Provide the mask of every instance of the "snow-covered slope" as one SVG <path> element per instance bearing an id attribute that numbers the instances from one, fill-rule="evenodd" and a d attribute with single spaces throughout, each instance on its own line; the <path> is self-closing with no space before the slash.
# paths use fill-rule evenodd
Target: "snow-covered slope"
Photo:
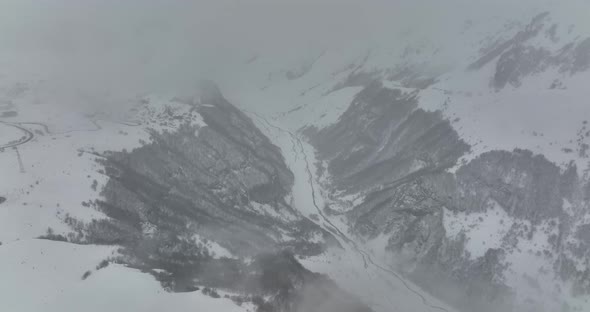
<path id="1" fill-rule="evenodd" d="M 153 99 L 127 105 L 127 110 L 135 106 L 133 118 L 100 115 L 94 112 L 73 112 L 72 108 L 33 101 L 37 90 L 23 86 L 20 94 L 6 94 L 8 105 L 2 119 L 0 158 L 0 193 L 3 199 L 0 208 L 0 242 L 1 300 L 3 309 L 11 311 L 117 311 L 121 310 L 140 311 L 158 311 L 164 308 L 179 311 L 189 311 L 199 307 L 213 311 L 253 311 L 254 307 L 245 303 L 240 307 L 229 299 L 216 299 L 199 292 L 177 294 L 166 292 L 152 276 L 111 261 L 121 256 L 116 246 L 79 245 L 60 241 L 72 238 L 72 229 L 68 221 L 74 219 L 84 222 L 106 219 L 104 214 L 90 207 L 90 203 L 101 197 L 100 193 L 108 180 L 98 161 L 106 151 L 132 150 L 150 141 L 150 131 L 164 131 L 176 128 L 182 122 L 173 116 L 184 116 L 199 123 L 199 118 L 192 118 L 186 106 L 172 101 Z M 55 240 L 39 240 L 40 235 Z"/>
<path id="2" fill-rule="evenodd" d="M 88 94 L 67 89 L 67 84 L 25 75 L 0 75 L 0 272 L 10 278 L 0 280 L 0 298 L 16 311 L 68 310 L 70 297 L 85 298 L 78 303 L 118 300 L 113 307 L 96 304 L 89 308 L 143 310 L 174 305 L 180 310 L 201 307 L 219 311 L 239 311 L 269 308 L 298 310 L 310 304 L 346 305 L 360 311 L 368 308 L 355 299 L 341 301 L 353 293 L 374 311 L 510 311 L 585 311 L 590 309 L 590 231 L 589 184 L 590 108 L 587 84 L 590 79 L 590 5 L 584 0 L 561 1 L 480 2 L 456 0 L 399 5 L 400 15 L 386 10 L 374 13 L 371 32 L 335 45 L 323 44 L 247 47 L 222 53 L 224 58 L 209 75 L 219 83 L 227 102 L 220 94 L 192 96 L 148 92 L 142 95 L 113 93 Z M 226 290 L 240 305 L 225 299 L 213 299 L 201 292 L 171 293 L 162 290 L 186 291 L 207 285 Z M 30 277 L 34 282 L 35 300 L 21 300 Z M 260 283 L 268 273 L 285 279 L 288 284 Z M 6 58 L 2 64 L 8 73 L 20 64 Z M 327 273 L 346 293 L 327 280 L 308 271 Z M 38 240 L 37 236 L 87 245 Z M 95 267 L 108 257 L 110 265 L 99 270 Z M 133 295 L 148 298 L 144 303 L 129 300 Z M 120 286 L 120 292 L 104 289 L 109 284 Z M 242 281 L 229 287 L 232 278 Z M 295 255 L 278 252 L 288 248 Z"/>
<path id="3" fill-rule="evenodd" d="M 103 268 L 98 267 L 101 262 L 117 254 L 116 248 L 112 247 L 86 245 L 77 245 L 46 240 L 22 240 L 3 246 L 0 250 L 0 266 L 2 270 L 2 282 L 0 286 L 2 293 L 2 308 L 8 311 L 137 311 L 160 311 L 164 309 L 179 311 L 193 311 L 197 308 L 206 311 L 254 311 L 254 307 L 245 303 L 240 307 L 227 298 L 216 299 L 198 292 L 182 293 L 169 293 L 163 290 L 158 282 L 151 276 L 119 264 L 111 264 Z"/>
<path id="4" fill-rule="evenodd" d="M 587 90 L 590 28 L 584 13 L 588 11 L 588 2 L 579 1 L 563 6 L 556 2 L 515 5 L 508 12 L 502 5 L 462 11 L 461 17 L 443 10 L 432 23 L 443 21 L 437 29 L 423 25 L 389 42 L 384 35 L 362 48 L 324 50 L 298 63 L 287 57 L 284 62 L 260 53 L 251 63 L 232 64 L 249 78 L 237 75 L 223 81 L 230 97 L 246 109 L 258 112 L 280 127 L 307 135 L 318 152 L 318 185 L 326 186 L 327 210 L 341 216 L 343 228 L 350 227 L 388 261 L 408 270 L 417 279 L 431 284 L 430 291 L 445 287 L 416 272 L 438 263 L 456 279 L 481 279 L 494 285 L 490 289 L 467 283 L 473 292 L 512 295 L 520 309 L 560 309 L 564 307 L 582 311 L 588 308 L 587 249 L 584 236 L 589 210 L 586 198 L 589 141 L 587 124 L 590 113 Z M 405 100 L 415 101 L 407 116 L 395 108 L 405 104 Z M 457 302 L 468 295 L 449 291 L 444 297 Z M 387 98 L 388 92 L 376 92 L 382 87 L 403 94 L 396 99 Z M 434 196 L 428 204 L 422 201 L 424 186 Z M 291 76 L 292 68 L 306 68 L 299 75 Z M 461 180 L 458 193 L 453 190 L 455 177 Z M 414 216 L 406 217 L 395 209 L 411 212 Z M 455 136 L 468 147 L 455 143 Z M 390 191 L 378 193 L 385 185 Z M 487 308 L 498 308 L 498 302 Z M 407 257 L 411 265 L 402 263 Z"/>
<path id="5" fill-rule="evenodd" d="M 76 310 L 91 302 L 84 300 L 68 305 L 68 300 L 93 296 L 97 302 L 106 301 L 111 305 L 93 304 L 92 309 L 130 309 L 134 311 L 156 310 L 172 304 L 180 310 L 197 308 L 222 311 L 275 310 L 309 310 L 309 306 L 322 310 L 370 311 L 366 305 L 343 291 L 327 277 L 312 272 L 299 264 L 294 256 L 313 256 L 338 243 L 330 232 L 315 224 L 292 206 L 291 188 L 293 177 L 280 152 L 246 115 L 225 100 L 215 85 L 205 81 L 196 96 L 180 97 L 153 95 L 133 98 L 108 114 L 77 106 L 79 113 L 66 106 L 39 106 L 29 99 L 38 89 L 25 89 L 10 106 L 11 113 L 2 123 L 8 130 L 2 138 L 2 162 L 0 247 L 3 255 L 2 271 L 11 272 L 1 283 L 11 301 L 2 299 L 15 311 L 60 310 Z M 15 282 L 20 278 L 34 283 L 35 300 L 23 301 L 25 283 Z M 122 287 L 104 291 L 107 284 L 115 284 Z M 135 296 L 147 296 L 149 300 L 137 300 Z"/>
<path id="6" fill-rule="evenodd" d="M 359 48 L 323 50 L 309 60 L 299 61 L 304 64 L 312 63 L 305 73 L 295 78 L 288 75 L 294 62 L 288 57 L 281 62 L 276 56 L 266 58 L 263 54 L 247 64 L 232 64 L 244 75 L 232 75 L 232 79 L 224 79 L 229 97 L 256 109 L 280 116 L 290 115 L 281 121 L 297 123 L 301 126 L 316 125 L 321 127 L 334 122 L 358 90 L 375 79 L 384 81 L 385 86 L 410 91 L 419 89 L 420 107 L 426 110 L 441 110 L 446 118 L 453 121 L 454 127 L 473 149 L 467 158 L 472 159 L 483 152 L 496 149 L 511 150 L 516 147 L 523 148 L 539 153 L 561 166 L 567 166 L 572 159 L 582 171 L 588 166 L 584 122 L 587 118 L 586 85 L 588 79 L 590 28 L 583 13 L 588 4 L 581 1 L 573 1 L 571 6 L 560 6 L 556 3 L 518 6 L 514 5 L 504 13 L 485 6 L 489 12 L 472 8 L 459 18 L 444 10 L 433 22 L 437 25 L 436 29 L 423 25 L 390 41 L 380 37 L 377 43 Z"/>
<path id="7" fill-rule="evenodd" d="M 393 310 L 412 311 L 455 311 L 451 307 L 428 294 L 423 290 L 393 270 L 365 246 L 357 242 L 355 237 L 347 234 L 347 224 L 345 219 L 331 217 L 323 208 L 326 203 L 323 190 L 318 182 L 317 171 L 313 147 L 304 141 L 302 137 L 293 130 L 276 125 L 274 119 L 264 117 L 256 113 L 251 113 L 259 125 L 280 148 L 285 156 L 287 163 L 295 175 L 295 181 L 293 189 L 293 206 L 314 222 L 334 235 L 338 240 L 342 248 L 331 248 L 318 255 L 302 258 L 301 263 L 311 270 L 326 274 L 331 277 L 346 290 L 359 296 L 375 311 L 389 311 Z"/>

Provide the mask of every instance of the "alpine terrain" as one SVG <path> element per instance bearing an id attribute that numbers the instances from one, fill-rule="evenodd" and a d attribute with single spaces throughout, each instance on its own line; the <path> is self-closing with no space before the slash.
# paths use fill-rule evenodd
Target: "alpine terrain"
<path id="1" fill-rule="evenodd" d="M 377 1 L 362 2 L 329 0 L 237 3 L 232 1 L 35 2 L 7 0 L 0 5 L 0 177 L 0 311 L 85 311 L 418 312 L 556 312 L 590 311 L 590 2 L 585 0 L 551 1 Z"/>

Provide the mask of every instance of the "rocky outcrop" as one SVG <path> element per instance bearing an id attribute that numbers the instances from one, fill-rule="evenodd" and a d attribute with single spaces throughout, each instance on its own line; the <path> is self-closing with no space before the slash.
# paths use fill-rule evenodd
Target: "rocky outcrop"
<path id="1" fill-rule="evenodd" d="M 394 182 L 399 179 L 409 180 L 420 173 L 437 172 L 454 165 L 459 157 L 470 148 L 459 139 L 448 121 L 444 120 L 439 113 L 425 111 L 417 107 L 417 92 L 405 93 L 399 90 L 383 88 L 380 83 L 375 82 L 358 94 L 348 109 L 340 118 L 338 123 L 318 131 L 308 128 L 307 133 L 321 158 L 330 162 L 329 173 L 337 178 L 338 187 L 346 188 L 350 190 L 361 190 Z"/>
<path id="2" fill-rule="evenodd" d="M 437 113 L 424 111 L 417 107 L 418 92 L 406 93 L 399 90 L 388 89 L 374 83 L 359 94 L 337 123 L 323 129 L 307 129 L 306 133 L 317 150 L 318 158 L 326 163 L 331 185 L 327 185 L 339 194 L 362 194 L 363 200 L 346 213 L 353 232 L 368 240 L 387 236 L 386 250 L 395 255 L 396 265 L 411 276 L 418 284 L 466 311 L 496 311 L 499 306 L 508 311 L 516 299 L 517 290 L 506 279 L 511 267 L 510 256 L 522 252 L 535 255 L 553 269 L 547 276 L 555 275 L 566 281 L 573 281 L 580 293 L 587 291 L 587 264 L 582 265 L 588 250 L 580 237 L 585 237 L 586 225 L 577 225 L 588 210 L 586 202 L 588 185 L 578 175 L 574 164 L 564 171 L 544 157 L 525 150 L 503 151 L 490 151 L 460 166 L 452 174 L 448 169 L 456 165 L 459 158 L 469 151 L 470 147 L 460 139 L 450 124 Z M 501 209 L 508 217 L 497 222 L 512 222 L 506 233 L 489 232 L 500 237 L 498 244 L 485 248 L 481 255 L 474 255 L 469 246 L 487 243 L 468 236 L 471 230 L 467 224 L 458 234 L 450 234 L 445 214 L 477 218 L 474 226 L 485 223 L 494 209 Z M 571 205 L 569 213 L 563 208 Z"/>
<path id="3" fill-rule="evenodd" d="M 315 235 L 326 235 L 306 219 L 301 217 L 285 200 L 293 184 L 293 175 L 286 166 L 278 148 L 272 144 L 254 125 L 251 120 L 225 100 L 214 86 L 209 86 L 202 92 L 200 105 L 194 107 L 207 126 L 183 124 L 174 132 L 152 133 L 152 142 L 127 153 L 110 153 L 103 163 L 106 175 L 111 178 L 102 193 L 104 200 L 98 203 L 99 209 L 119 223 L 123 222 L 125 231 L 132 231 L 128 235 L 118 236 L 118 240 L 125 239 L 133 240 L 140 239 L 143 229 L 147 227 L 158 233 L 164 232 L 179 235 L 199 234 L 208 239 L 214 239 L 234 253 L 241 255 L 249 255 L 271 251 L 279 245 L 298 244 L 301 253 L 306 248 L 309 253 L 319 252 L 321 247 L 303 243 Z M 299 242 L 283 240 L 284 236 L 300 238 Z M 103 239 L 97 234 L 94 239 Z"/>
<path id="4" fill-rule="evenodd" d="M 556 68 L 559 72 L 569 74 L 569 75 L 585 71 L 590 67 L 590 38 L 577 39 L 571 42 L 564 42 L 556 35 L 559 25 L 551 22 L 551 15 L 546 12 L 537 15 L 526 25 L 516 32 L 513 36 L 506 40 L 496 42 L 482 51 L 482 55 L 474 62 L 468 66 L 468 70 L 478 70 L 489 64 L 495 64 L 494 75 L 491 80 L 491 86 L 498 90 L 505 88 L 506 86 L 519 87 L 524 79 L 529 76 L 542 72 L 550 68 Z M 547 40 L 560 48 L 554 51 L 546 46 L 539 46 L 534 43 L 535 39 L 539 41 Z M 559 87 L 554 84 L 552 88 Z"/>
<path id="5" fill-rule="evenodd" d="M 457 207 L 462 210 L 481 211 L 486 209 L 486 204 L 490 199 L 495 201 L 512 216 L 528 220 L 537 223 L 550 218 L 559 217 L 562 211 L 563 201 L 561 186 L 566 183 L 567 177 L 562 177 L 560 169 L 541 155 L 533 155 L 531 151 L 515 150 L 513 152 L 501 151 L 492 151 L 484 154 L 468 164 L 460 168 L 457 172 L 458 187 L 462 195 L 460 199 L 455 200 Z"/>
<path id="6" fill-rule="evenodd" d="M 165 115 L 181 124 L 172 130 L 160 131 L 152 130 L 150 141 L 131 151 L 111 152 L 100 157 L 103 173 L 110 178 L 101 193 L 102 199 L 84 205 L 94 207 L 105 214 L 107 218 L 85 223 L 67 216 L 66 221 L 77 233 L 63 239 L 79 243 L 120 245 L 119 255 L 107 261 L 121 262 L 152 274 L 170 291 L 195 291 L 202 287 L 204 293 L 218 297 L 215 289 L 224 289 L 242 294 L 233 298 L 237 302 L 251 302 L 261 311 L 371 311 L 368 307 L 341 290 L 326 277 L 308 271 L 297 262 L 295 255 L 303 257 L 320 253 L 329 246 L 339 246 L 334 237 L 291 207 L 289 198 L 293 184 L 293 175 L 286 165 L 280 151 L 254 124 L 247 116 L 228 102 L 213 83 L 204 83 L 199 99 L 184 101 L 192 113 L 176 114 L 167 107 Z M 220 248 L 227 250 L 223 255 L 217 254 Z M 219 247 L 212 248 L 212 242 Z"/>

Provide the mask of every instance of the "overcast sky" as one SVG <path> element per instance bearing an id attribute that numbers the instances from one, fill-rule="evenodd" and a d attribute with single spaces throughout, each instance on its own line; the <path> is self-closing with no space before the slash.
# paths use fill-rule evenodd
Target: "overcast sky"
<path id="1" fill-rule="evenodd" d="M 446 20 L 460 17 L 474 11 L 487 12 L 508 12 L 515 7 L 514 2 L 542 3 L 548 0 L 507 1 L 477 0 L 362 0 L 158 0 L 0 0 L 0 64 L 3 74 L 9 73 L 16 76 L 35 73 L 78 85 L 101 85 L 105 87 L 151 88 L 184 85 L 188 88 L 195 79 L 213 72 L 233 56 L 260 53 L 282 55 L 307 52 L 313 50 L 346 48 L 353 44 L 370 46 L 378 41 L 397 42 L 396 34 L 405 29 L 422 28 L 434 31 L 444 26 Z"/>

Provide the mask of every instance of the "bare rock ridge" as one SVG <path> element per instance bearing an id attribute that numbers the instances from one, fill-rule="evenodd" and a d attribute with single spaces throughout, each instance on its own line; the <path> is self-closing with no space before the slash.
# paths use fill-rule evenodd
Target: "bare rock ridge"
<path id="1" fill-rule="evenodd" d="M 437 172 L 453 166 L 459 157 L 469 150 L 468 145 L 461 141 L 448 122 L 435 112 L 427 112 L 417 107 L 417 93 L 405 93 L 399 90 L 384 88 L 379 82 L 374 82 L 357 95 L 350 107 L 341 117 L 338 123 L 314 133 L 314 129 L 306 129 L 321 158 L 330 160 L 329 173 L 339 178 L 336 182 L 339 186 L 354 190 L 370 188 L 404 177 L 411 173 L 414 167 L 419 166 L 421 172 Z"/>
<path id="2" fill-rule="evenodd" d="M 207 82 L 202 86 L 199 100 L 190 103 L 203 119 L 205 125 L 193 125 L 189 119 L 174 132 L 161 132 L 153 131 L 150 142 L 132 151 L 108 153 L 101 162 L 109 181 L 102 191 L 103 200 L 90 203 L 109 217 L 88 223 L 72 219 L 67 220 L 78 234 L 69 238 L 74 242 L 121 245 L 121 256 L 110 260 L 124 263 L 151 273 L 170 291 L 195 291 L 202 287 L 227 290 L 241 295 L 232 298 L 238 303 L 251 301 L 261 311 L 371 311 L 368 307 L 341 290 L 326 277 L 309 271 L 297 262 L 296 256 L 318 255 L 329 246 L 338 246 L 337 241 L 328 233 L 293 209 L 288 201 L 293 183 L 293 175 L 286 165 L 279 149 L 270 142 L 247 116 L 227 101 L 213 83 Z M 231 257 L 218 255 L 207 247 L 208 242 L 214 242 L 231 253 Z"/>
<path id="3" fill-rule="evenodd" d="M 495 73 L 491 85 L 498 90 L 510 85 L 516 87 L 521 85 L 523 78 L 543 71 L 551 67 L 557 68 L 560 72 L 572 74 L 590 69 L 590 38 L 582 38 L 572 42 L 562 42 L 555 34 L 559 25 L 551 22 L 550 13 L 544 12 L 536 16 L 525 26 L 509 39 L 496 42 L 483 52 L 481 56 L 476 61 L 469 65 L 468 70 L 478 70 L 497 59 Z M 536 46 L 530 42 L 540 37 L 545 37 L 557 45 L 561 44 L 561 48 L 557 52 L 553 52 L 543 47 Z"/>
<path id="4" fill-rule="evenodd" d="M 551 265 L 551 272 L 565 281 L 571 281 L 579 293 L 590 293 L 588 270 L 575 265 L 589 256 L 587 248 L 572 242 L 571 238 L 584 237 L 586 230 L 574 226 L 576 219 L 582 214 L 590 185 L 585 179 L 578 176 L 574 165 L 563 171 L 544 157 L 525 150 L 487 152 L 467 163 L 458 163 L 458 159 L 471 149 L 439 113 L 422 111 L 417 105 L 417 93 L 386 88 L 374 82 L 359 93 L 337 123 L 322 129 L 306 128 L 304 132 L 316 149 L 319 160 L 326 161 L 331 184 L 326 187 L 345 192 L 340 194 L 362 194 L 363 200 L 346 213 L 354 233 L 369 240 L 385 235 L 387 239 L 386 249 L 400 259 L 399 268 L 407 273 L 418 284 L 464 311 L 497 311 L 498 307 L 510 308 L 515 292 L 506 282 L 510 265 L 510 255 L 517 252 L 537 235 L 548 235 L 549 245 L 535 252 L 545 255 Z M 480 216 L 481 223 L 498 207 L 512 220 L 505 235 L 496 245 L 484 246 L 482 255 L 470 255 L 465 234 L 450 235 L 451 228 L 445 222 L 445 215 Z M 567 204 L 573 207 L 569 213 L 563 209 Z"/>

